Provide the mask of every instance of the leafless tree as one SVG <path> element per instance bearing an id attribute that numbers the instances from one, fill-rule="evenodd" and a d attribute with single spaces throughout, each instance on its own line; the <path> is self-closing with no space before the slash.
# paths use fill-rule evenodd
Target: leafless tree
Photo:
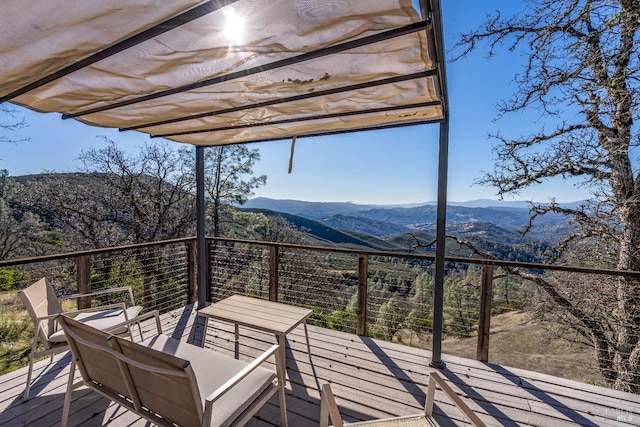
<path id="1" fill-rule="evenodd" d="M 593 199 L 577 208 L 569 208 L 554 202 L 532 206 L 531 226 L 542 215 L 555 212 L 570 216 L 577 228 L 559 247 L 559 255 L 572 244 L 585 239 L 594 239 L 615 249 L 615 266 L 621 270 L 640 270 L 640 177 L 637 158 L 633 151 L 640 141 L 637 124 L 640 81 L 640 3 L 636 0 L 528 0 L 526 10 L 515 16 L 504 18 L 498 13 L 488 17 L 482 27 L 461 36 L 456 47 L 458 58 L 479 47 L 486 48 L 489 58 L 505 46 L 511 52 L 524 52 L 527 58 L 523 72 L 513 79 L 518 88 L 512 98 L 498 105 L 499 116 L 528 109 L 541 111 L 541 123 L 553 123 L 553 129 L 544 128 L 531 135 L 510 137 L 495 133 L 495 167 L 477 182 L 497 188 L 498 195 L 516 194 L 521 190 L 550 178 L 576 178 L 579 184 L 592 191 Z M 616 301 L 606 320 L 577 296 L 563 293 L 543 278 L 531 277 L 556 305 L 578 323 L 596 349 L 599 367 L 608 383 L 618 389 L 640 392 L 640 284 L 636 278 L 621 278 L 616 281 Z"/>
<path id="2" fill-rule="evenodd" d="M 15 139 L 9 136 L 9 132 L 13 132 L 28 127 L 28 124 L 24 118 L 18 119 L 18 111 L 14 108 L 3 103 L 0 107 L 0 113 L 4 114 L 10 120 L 0 122 L 0 143 L 12 143 L 22 141 L 28 141 L 28 138 Z"/>
<path id="3" fill-rule="evenodd" d="M 77 249 L 104 247 L 129 243 L 139 243 L 187 236 L 193 233 L 195 225 L 195 211 L 194 184 L 191 180 L 193 165 L 192 154 L 179 150 L 174 150 L 164 144 L 145 145 L 137 155 L 131 155 L 120 149 L 115 141 L 103 138 L 106 144 L 104 148 L 91 148 L 82 152 L 79 157 L 84 166 L 79 174 L 66 174 L 48 173 L 43 175 L 41 191 L 37 192 L 33 204 L 52 217 L 81 243 Z"/>
<path id="4" fill-rule="evenodd" d="M 23 210 L 17 207 L 24 190 L 22 186 L 10 177 L 7 170 L 0 170 L 0 260 L 18 257 L 40 255 L 49 248 L 47 242 L 52 236 L 48 235 L 45 224 L 37 214 Z"/>

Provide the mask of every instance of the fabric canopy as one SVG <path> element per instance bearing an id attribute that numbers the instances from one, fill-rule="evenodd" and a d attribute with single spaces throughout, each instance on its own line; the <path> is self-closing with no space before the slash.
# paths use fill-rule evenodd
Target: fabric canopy
<path id="1" fill-rule="evenodd" d="M 202 2 L 190 0 L 41 0 L 26 8 L 23 0 L 4 0 L 0 22 L 0 99 L 43 112 L 56 112 L 91 125 L 139 131 L 175 141 L 204 146 L 268 140 L 440 121 L 446 120 L 444 72 L 438 0 L 421 2 L 423 18 L 407 0 L 223 0 Z"/>
<path id="2" fill-rule="evenodd" d="M 153 136 L 196 145 L 198 282 L 199 309 L 206 305 L 206 264 L 204 174 L 204 150 L 206 146 L 262 141 L 436 122 L 440 123 L 432 365 L 441 368 L 448 133 L 445 66 L 439 0 L 418 0 L 420 14 L 413 8 L 411 0 L 157 0 L 40 0 L 28 4 L 23 0 L 3 0 L 0 18 L 0 102 L 11 102 L 41 112 L 56 112 L 91 125 L 141 131 Z"/>

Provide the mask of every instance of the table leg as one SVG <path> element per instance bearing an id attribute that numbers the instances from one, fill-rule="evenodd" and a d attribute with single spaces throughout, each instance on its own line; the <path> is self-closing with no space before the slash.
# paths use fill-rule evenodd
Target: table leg
<path id="1" fill-rule="evenodd" d="M 276 361 L 278 381 L 280 388 L 279 393 L 279 404 L 282 427 L 288 427 L 286 403 L 285 397 L 286 375 L 286 362 L 285 339 L 285 334 L 276 334 L 276 338 L 279 346 L 278 352 L 276 355 Z"/>
<path id="2" fill-rule="evenodd" d="M 284 387 L 286 379 L 286 343 L 285 334 L 277 334 L 276 336 L 278 341 L 279 347 L 279 351 L 280 357 L 282 361 L 282 369 L 280 373 L 281 378 L 279 378 Z"/>
<path id="3" fill-rule="evenodd" d="M 306 343 L 308 354 L 309 359 L 311 364 L 312 364 L 311 357 L 311 352 L 309 339 L 307 327 L 306 318 L 303 323 L 305 335 Z"/>
<path id="4" fill-rule="evenodd" d="M 236 323 L 234 323 L 235 343 L 234 347 L 235 357 L 237 359 L 239 359 L 239 325 Z"/>
<path id="5" fill-rule="evenodd" d="M 204 329 L 202 334 L 202 338 L 201 347 L 205 348 L 206 337 L 208 329 L 209 317 L 204 317 Z"/>

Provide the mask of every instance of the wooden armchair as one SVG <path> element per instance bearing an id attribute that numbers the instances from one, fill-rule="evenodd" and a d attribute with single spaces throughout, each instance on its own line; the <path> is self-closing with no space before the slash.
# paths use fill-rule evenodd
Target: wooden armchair
<path id="1" fill-rule="evenodd" d="M 90 293 L 69 295 L 58 298 L 50 281 L 46 278 L 42 278 L 27 288 L 18 292 L 35 326 L 35 331 L 29 358 L 29 369 L 23 399 L 28 401 L 30 390 L 34 359 L 44 356 L 50 355 L 52 361 L 55 354 L 69 350 L 66 338 L 62 330 L 58 328 L 56 318 L 63 312 L 62 301 L 84 297 L 92 298 L 96 296 L 115 293 L 124 294 L 129 297 L 129 306 L 124 302 L 100 306 L 88 309 L 66 312 L 70 316 L 74 316 L 76 320 L 89 324 L 97 328 L 110 331 L 115 334 L 130 334 L 130 329 L 120 324 L 138 316 L 143 307 L 135 305 L 132 291 L 130 287 L 121 287 Z"/>
<path id="2" fill-rule="evenodd" d="M 211 350 L 185 343 L 162 334 L 155 312 L 158 334 L 137 343 L 111 335 L 65 316 L 59 317 L 59 322 L 67 335 L 73 358 L 82 376 L 82 382 L 73 385 L 73 368 L 70 375 L 63 412 L 62 427 L 66 427 L 69 416 L 72 390 L 79 385 L 84 385 L 157 425 L 166 426 L 243 426 L 275 393 L 279 393 L 280 413 L 282 426 L 287 426 L 284 386 L 278 382 L 278 372 L 285 367 L 279 356 L 278 345 L 274 345 L 249 364 Z M 276 370 L 261 365 L 271 357 L 276 358 Z"/>
<path id="3" fill-rule="evenodd" d="M 426 401 L 425 404 L 424 413 L 404 416 L 359 422 L 351 423 L 344 423 L 340 415 L 339 410 L 329 384 L 323 384 L 322 388 L 321 401 L 320 427 L 327 427 L 330 419 L 333 423 L 333 427 L 354 426 L 383 427 L 389 426 L 404 427 L 420 427 L 437 425 L 432 416 L 436 384 L 438 385 L 460 410 L 467 419 L 475 426 L 480 427 L 486 426 L 479 418 L 462 400 L 451 388 L 437 372 L 431 372 L 429 379 Z"/>

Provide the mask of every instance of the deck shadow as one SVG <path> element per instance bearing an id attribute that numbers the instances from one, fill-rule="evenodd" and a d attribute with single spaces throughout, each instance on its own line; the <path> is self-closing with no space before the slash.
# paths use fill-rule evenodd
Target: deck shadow
<path id="1" fill-rule="evenodd" d="M 306 399 L 310 399 L 310 397 L 307 388 L 304 384 L 304 380 L 302 376 L 301 371 L 294 356 L 294 353 L 287 337 L 285 337 L 286 368 L 287 376 L 294 394 Z M 309 359 L 311 371 L 318 391 L 320 391 L 320 384 L 315 367 L 313 363 L 313 359 L 311 355 L 306 355 Z"/>
<path id="2" fill-rule="evenodd" d="M 537 399 L 550 406 L 569 419 L 573 422 L 582 426 L 593 427 L 599 425 L 576 411 L 575 409 L 570 408 L 538 387 L 500 365 L 488 365 L 494 370 L 505 378 L 513 383 L 520 388 L 528 392 Z"/>
<path id="3" fill-rule="evenodd" d="M 194 304 L 187 304 L 181 311 L 180 317 L 174 329 L 171 334 L 171 337 L 180 341 L 184 335 L 186 330 L 190 327 L 188 342 L 193 343 L 193 340 L 197 338 L 196 333 L 198 328 L 195 327 L 198 321 L 199 316 L 198 315 L 192 327 L 190 324 L 190 318 L 194 310 Z M 201 327 L 200 330 L 204 330 Z"/>
<path id="4" fill-rule="evenodd" d="M 445 369 L 438 370 L 439 373 L 452 383 L 456 385 L 461 391 L 478 405 L 486 411 L 488 415 L 504 426 L 513 427 L 518 426 L 518 423 L 514 421 L 506 414 L 492 403 L 488 401 L 486 397 L 482 396 L 476 389 L 468 385 L 461 377 L 449 370 L 447 370 L 445 364 Z"/>
<path id="5" fill-rule="evenodd" d="M 20 397 L 16 398 L 16 402 L 0 413 L 0 426 L 13 426 L 22 425 L 26 426 L 39 425 L 55 425 L 60 423 L 64 404 L 65 395 L 64 391 L 59 393 L 36 395 L 26 402 Z M 101 426 L 105 424 L 105 418 L 108 408 L 113 404 L 110 400 L 85 387 L 73 390 L 69 418 L 69 426 Z M 109 416 L 109 422 L 118 416 L 118 407 L 115 412 Z M 44 412 L 37 409 L 43 407 L 52 409 Z M 120 414 L 126 412 L 122 409 Z"/>
<path id="6" fill-rule="evenodd" d="M 388 368 L 393 377 L 399 380 L 400 384 L 405 388 L 407 392 L 413 396 L 418 404 L 423 407 L 426 399 L 426 394 L 404 371 L 391 357 L 386 354 L 386 353 L 372 338 L 360 336 L 359 339 L 365 344 L 372 354 L 376 356 L 384 367 Z"/>
<path id="7" fill-rule="evenodd" d="M 35 376 L 35 366 L 34 369 L 34 376 L 31 381 L 32 381 L 29 394 L 30 398 L 27 402 L 32 400 L 37 397 L 39 393 L 43 391 L 46 387 L 48 385 L 55 380 L 60 373 L 71 363 L 71 354 L 69 350 L 68 352 L 63 353 L 61 357 L 54 358 L 54 361 L 48 364 Z M 21 392 L 15 399 L 13 403 L 8 407 L 10 408 L 17 404 L 23 403 L 23 393 Z M 26 386 L 26 372 L 25 375 L 25 382 L 21 385 Z M 65 378 L 67 375 L 65 372 Z"/>

